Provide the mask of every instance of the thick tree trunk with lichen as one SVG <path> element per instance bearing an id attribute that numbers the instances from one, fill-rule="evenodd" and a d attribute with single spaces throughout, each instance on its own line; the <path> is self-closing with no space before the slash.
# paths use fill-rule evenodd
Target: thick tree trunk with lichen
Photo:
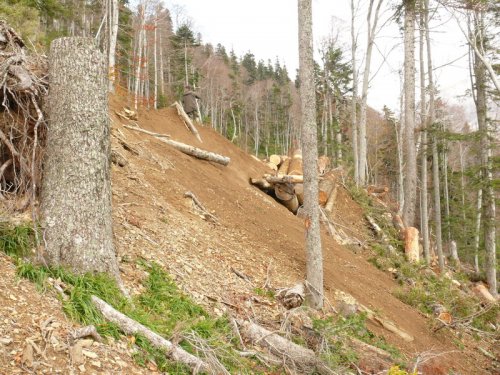
<path id="1" fill-rule="evenodd" d="M 305 299 L 313 308 L 321 308 L 323 304 L 323 269 L 319 214 L 318 193 L 318 173 L 316 164 L 318 159 L 316 117 L 316 106 L 313 70 L 313 45 L 312 22 L 312 11 L 311 0 L 298 0 L 299 40 L 299 69 L 301 109 L 301 143 L 303 154 L 304 196 L 306 243 L 308 292 Z"/>
<path id="2" fill-rule="evenodd" d="M 51 265 L 64 265 L 79 273 L 97 271 L 119 275 L 113 244 L 111 206 L 110 161 L 110 137 L 107 90 L 108 89 L 107 68 L 103 54 L 96 48 L 93 40 L 86 38 L 60 38 L 51 43 L 49 63 L 49 88 L 48 111 L 50 124 L 48 128 L 44 175 L 41 196 L 41 217 L 46 245 L 46 260 Z"/>

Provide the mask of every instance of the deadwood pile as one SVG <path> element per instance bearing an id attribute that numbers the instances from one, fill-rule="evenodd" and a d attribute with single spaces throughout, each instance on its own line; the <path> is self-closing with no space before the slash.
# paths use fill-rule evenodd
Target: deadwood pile
<path id="1" fill-rule="evenodd" d="M 275 172 L 268 174 L 264 174 L 262 178 L 251 178 L 250 183 L 276 198 L 280 202 L 292 212 L 296 215 L 303 203 L 304 196 L 303 179 L 303 172 L 302 153 L 300 149 L 295 149 L 290 156 L 271 155 L 265 164 Z M 328 202 L 329 198 L 336 195 L 336 173 L 330 169 L 330 159 L 326 156 L 321 156 L 318 160 L 317 166 L 320 178 L 318 201 L 321 207 L 326 207 Z"/>
<path id="2" fill-rule="evenodd" d="M 48 64 L 46 56 L 28 53 L 25 43 L 19 35 L 4 21 L 0 19 L 0 190 L 0 199 L 4 200 L 10 195 L 14 197 L 22 197 L 13 208 L 18 210 L 22 210 L 35 200 L 40 180 L 43 147 L 45 139 L 46 125 L 43 107 L 44 99 L 48 90 L 48 82 L 47 78 Z"/>

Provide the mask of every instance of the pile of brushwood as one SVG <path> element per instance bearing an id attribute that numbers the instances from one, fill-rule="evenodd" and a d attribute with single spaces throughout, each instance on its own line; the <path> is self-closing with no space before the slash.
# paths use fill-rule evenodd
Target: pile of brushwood
<path id="1" fill-rule="evenodd" d="M 0 200 L 11 201 L 6 198 L 22 198 L 11 200 L 16 203 L 12 208 L 22 211 L 35 201 L 40 180 L 42 156 L 46 130 L 46 117 L 42 106 L 48 90 L 48 82 L 47 78 L 48 64 L 46 56 L 29 52 L 23 39 L 4 20 L 0 20 Z"/>

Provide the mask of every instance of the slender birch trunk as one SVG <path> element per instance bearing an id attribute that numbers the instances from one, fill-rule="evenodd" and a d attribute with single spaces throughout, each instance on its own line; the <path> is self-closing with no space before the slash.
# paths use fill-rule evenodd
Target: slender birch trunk
<path id="1" fill-rule="evenodd" d="M 119 16 L 119 9 L 118 0 L 108 0 L 110 3 L 109 7 L 110 13 L 109 17 L 110 23 L 110 35 L 108 56 L 109 76 L 109 91 L 114 93 L 114 87 L 116 79 L 116 50 L 118 30 Z"/>
<path id="2" fill-rule="evenodd" d="M 403 209 L 403 220 L 406 226 L 414 226 L 415 222 L 416 195 L 417 185 L 417 171 L 415 141 L 415 62 L 414 58 L 415 50 L 415 0 L 404 0 L 404 6 L 405 10 L 404 29 L 404 95 L 405 99 L 404 104 L 406 157 L 405 172 L 405 201 Z"/>
<path id="3" fill-rule="evenodd" d="M 144 24 L 145 20 L 144 13 L 144 5 L 140 3 L 138 10 L 139 23 L 138 38 L 138 45 L 136 59 L 137 60 L 136 65 L 135 77 L 134 100 L 134 109 L 137 110 L 138 108 L 138 103 L 140 92 L 141 84 L 140 86 L 141 80 L 142 54 L 142 43 L 143 39 L 142 34 L 144 31 Z"/>
<path id="4" fill-rule="evenodd" d="M 355 17 L 354 0 L 351 0 L 351 51 L 352 59 L 353 81 L 353 88 L 351 106 L 351 115 L 352 137 L 353 158 L 354 166 L 354 177 L 357 187 L 360 183 L 359 174 L 359 162 L 358 139 L 357 109 L 358 81 L 358 76 L 356 60 L 357 38 L 355 34 L 355 27 L 354 25 Z"/>
<path id="5" fill-rule="evenodd" d="M 428 184 L 427 173 L 427 125 L 426 106 L 425 83 L 425 72 L 424 49 L 424 45 L 425 35 L 428 31 L 428 26 L 426 23 L 426 11 L 424 2 L 420 0 L 420 36 L 419 40 L 420 80 L 420 117 L 422 132 L 421 174 L 421 202 L 420 206 L 421 214 L 421 231 L 423 238 L 423 246 L 425 259 L 428 265 L 431 261 L 430 257 L 429 242 L 428 215 L 428 195 L 427 188 Z"/>
<path id="6" fill-rule="evenodd" d="M 368 85 L 369 85 L 371 62 L 372 53 L 379 12 L 383 0 L 378 1 L 373 18 L 373 25 L 372 22 L 372 16 L 374 1 L 376 0 L 370 0 L 367 20 L 368 24 L 367 41 L 367 47 L 365 59 L 365 65 L 363 77 L 360 114 L 359 129 L 359 164 L 358 169 L 360 184 L 365 186 L 367 175 L 367 149 L 366 128 L 367 106 Z"/>
<path id="7" fill-rule="evenodd" d="M 483 208 L 484 216 L 483 223 L 486 260 L 485 269 L 490 292 L 495 298 L 498 294 L 497 289 L 496 266 L 496 240 L 495 235 L 496 231 L 495 210 L 495 197 L 493 187 L 491 148 L 490 134 L 487 121 L 486 74 L 486 66 L 481 58 L 476 54 L 474 60 L 474 69 L 476 85 L 476 109 L 478 122 L 478 126 L 481 137 L 480 144 L 480 152 L 482 168 L 482 174 L 484 186 L 483 191 Z M 476 40 L 481 47 L 484 43 L 485 35 L 484 12 L 480 10 L 475 10 L 474 15 L 474 33 Z"/>

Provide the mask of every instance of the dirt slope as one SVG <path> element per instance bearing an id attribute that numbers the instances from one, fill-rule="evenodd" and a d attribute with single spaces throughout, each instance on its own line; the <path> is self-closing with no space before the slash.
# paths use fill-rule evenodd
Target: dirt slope
<path id="1" fill-rule="evenodd" d="M 129 162 L 125 167 L 112 166 L 115 245 L 124 281 L 132 293 L 137 293 L 146 274 L 137 264 L 138 259 L 153 260 L 164 266 L 180 286 L 197 301 L 215 314 L 222 315 L 227 310 L 265 325 L 275 321 L 280 308 L 275 301 L 256 295 L 255 288 L 263 286 L 267 280 L 274 287 L 289 286 L 305 277 L 304 223 L 271 198 L 249 184 L 248 177 L 260 177 L 267 168 L 208 127 L 199 127 L 203 143 L 199 144 L 182 123 L 173 109 L 140 112 L 140 126 L 147 130 L 171 135 L 173 139 L 228 156 L 232 159 L 228 167 L 199 160 L 179 152 L 155 138 L 123 127 L 124 121 L 114 114 L 114 110 L 120 110 L 124 101 L 118 98 L 111 98 L 112 140 L 113 148 Z M 139 368 L 130 357 L 133 350 L 125 341 L 88 347 L 83 366 L 74 364 L 68 352 L 67 335 L 77 326 L 65 318 L 60 304 L 51 293 L 40 294 L 30 282 L 16 279 L 14 268 L 8 257 L 0 254 L 0 374 L 27 373 L 97 374 L 140 373 L 155 374 L 154 368 Z M 488 374 L 486 359 L 471 352 L 461 352 L 451 343 L 453 338 L 442 330 L 436 335 L 430 331 L 427 319 L 391 295 L 396 285 L 390 276 L 378 270 L 366 261 L 366 253 L 361 249 L 345 249 L 323 233 L 326 297 L 332 301 L 335 288 L 350 293 L 363 304 L 381 313 L 416 338 L 413 342 L 407 343 L 377 326 L 369 326 L 372 330 L 400 348 L 410 358 L 424 351 L 451 352 L 427 363 L 426 374 Z M 345 190 L 339 189 L 335 220 L 346 232 L 363 242 L 370 234 L 365 228 L 361 208 L 353 202 Z M 211 213 L 217 217 L 217 223 L 207 221 L 183 194 L 192 191 Z M 36 344 L 44 353 L 33 353 L 34 367 L 22 359 L 28 340 Z M 248 275 L 249 282 L 237 276 L 236 272 Z"/>
<path id="2" fill-rule="evenodd" d="M 266 305 L 252 302 L 252 288 L 264 285 L 269 268 L 273 286 L 286 286 L 305 278 L 305 262 L 303 222 L 269 197 L 248 183 L 249 177 L 260 177 L 267 168 L 208 127 L 198 127 L 204 143 L 200 145 L 179 119 L 172 108 L 140 113 L 140 126 L 151 131 L 170 135 L 173 139 L 228 156 L 232 159 L 228 167 L 199 160 L 181 153 L 152 137 L 122 127 L 123 120 L 115 117 L 114 132 L 127 140 L 140 154 L 135 155 L 122 149 L 119 151 L 131 162 L 125 168 L 113 167 L 115 226 L 119 255 L 123 258 L 143 257 L 161 262 L 176 277 L 178 282 L 199 301 L 219 312 L 226 308 L 213 300 L 222 300 L 240 306 L 240 313 L 259 319 L 270 313 Z M 410 356 L 432 349 L 437 352 L 454 352 L 440 357 L 431 373 L 446 373 L 450 368 L 462 374 L 488 373 L 478 367 L 479 359 L 458 351 L 451 338 L 442 333 L 433 335 L 426 318 L 391 295 L 396 285 L 390 276 L 380 271 L 367 262 L 361 248 L 358 254 L 337 244 L 325 232 L 323 237 L 324 251 L 325 285 L 327 296 L 331 301 L 334 288 L 350 293 L 360 302 L 384 315 L 413 336 L 415 340 L 409 343 L 377 326 L 369 327 Z M 361 209 L 352 201 L 345 190 L 340 190 L 338 198 L 337 212 L 338 222 L 347 230 L 355 228 L 358 237 L 366 236 Z M 193 208 L 190 199 L 183 198 L 183 194 L 191 190 L 219 220 L 219 225 L 205 221 Z M 131 281 L 135 277 L 133 263 L 122 263 L 127 278 Z M 253 286 L 238 278 L 231 268 L 244 273 L 253 279 Z"/>

